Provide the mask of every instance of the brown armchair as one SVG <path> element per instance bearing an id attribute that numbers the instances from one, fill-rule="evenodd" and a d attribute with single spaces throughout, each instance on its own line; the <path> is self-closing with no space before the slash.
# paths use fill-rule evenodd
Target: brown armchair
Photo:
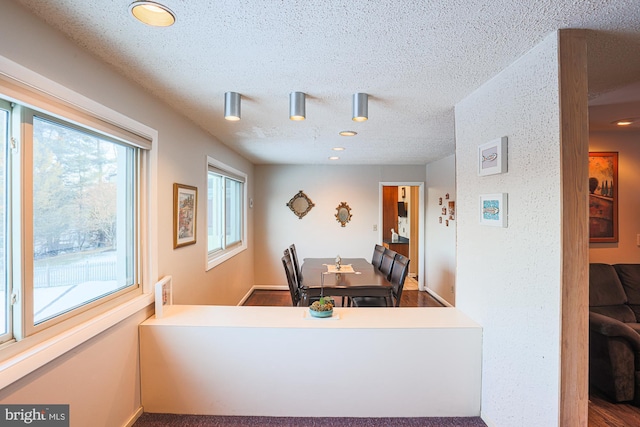
<path id="1" fill-rule="evenodd" d="M 589 284 L 590 288 L 589 303 L 589 325 L 590 331 L 589 354 L 589 384 L 598 389 L 615 402 L 631 401 L 635 406 L 640 406 L 640 325 L 639 321 L 640 307 L 640 264 L 619 264 L 614 266 L 606 264 L 590 264 Z"/>

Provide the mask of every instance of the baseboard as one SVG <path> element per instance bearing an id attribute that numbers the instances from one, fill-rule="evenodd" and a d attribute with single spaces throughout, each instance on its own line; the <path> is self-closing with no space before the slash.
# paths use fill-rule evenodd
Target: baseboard
<path id="1" fill-rule="evenodd" d="M 253 285 L 249 290 L 239 302 L 237 305 L 242 306 L 255 290 L 284 290 L 288 291 L 289 290 L 288 286 L 284 285 Z"/>
<path id="2" fill-rule="evenodd" d="M 431 289 L 427 287 L 426 289 L 425 287 L 426 292 L 428 293 L 435 299 L 442 304 L 447 307 L 453 307 L 449 302 L 444 299 L 434 291 Z"/>
<path id="3" fill-rule="evenodd" d="M 123 427 L 132 427 L 135 423 L 137 420 L 143 413 L 144 412 L 142 407 L 139 407 L 138 409 L 124 425 Z"/>

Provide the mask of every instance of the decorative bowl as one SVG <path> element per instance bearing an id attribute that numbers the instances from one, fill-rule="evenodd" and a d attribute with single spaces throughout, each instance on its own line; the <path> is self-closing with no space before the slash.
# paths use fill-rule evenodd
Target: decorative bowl
<path id="1" fill-rule="evenodd" d="M 331 317 L 333 314 L 333 309 L 325 311 L 318 311 L 310 309 L 309 310 L 310 314 L 312 317 L 323 318 Z"/>

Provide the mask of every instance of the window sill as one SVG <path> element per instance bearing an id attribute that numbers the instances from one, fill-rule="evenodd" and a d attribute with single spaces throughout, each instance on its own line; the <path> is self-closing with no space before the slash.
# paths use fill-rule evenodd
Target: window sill
<path id="1" fill-rule="evenodd" d="M 225 252 L 215 257 L 210 259 L 207 256 L 207 264 L 206 271 L 210 270 L 216 266 L 224 262 L 242 252 L 247 249 L 246 243 L 245 243 L 235 248 Z"/>
<path id="2" fill-rule="evenodd" d="M 154 294 L 143 294 L 89 320 L 32 347 L 0 363 L 0 389 L 1 389 L 24 377 L 81 344 L 87 341 L 123 320 L 150 305 L 154 302 Z"/>

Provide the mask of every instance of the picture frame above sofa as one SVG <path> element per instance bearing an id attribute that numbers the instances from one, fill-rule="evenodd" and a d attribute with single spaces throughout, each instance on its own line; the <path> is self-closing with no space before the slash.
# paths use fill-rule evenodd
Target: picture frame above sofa
<path id="1" fill-rule="evenodd" d="M 607 243 L 618 242 L 618 152 L 589 152 L 589 235 L 590 243 Z"/>

